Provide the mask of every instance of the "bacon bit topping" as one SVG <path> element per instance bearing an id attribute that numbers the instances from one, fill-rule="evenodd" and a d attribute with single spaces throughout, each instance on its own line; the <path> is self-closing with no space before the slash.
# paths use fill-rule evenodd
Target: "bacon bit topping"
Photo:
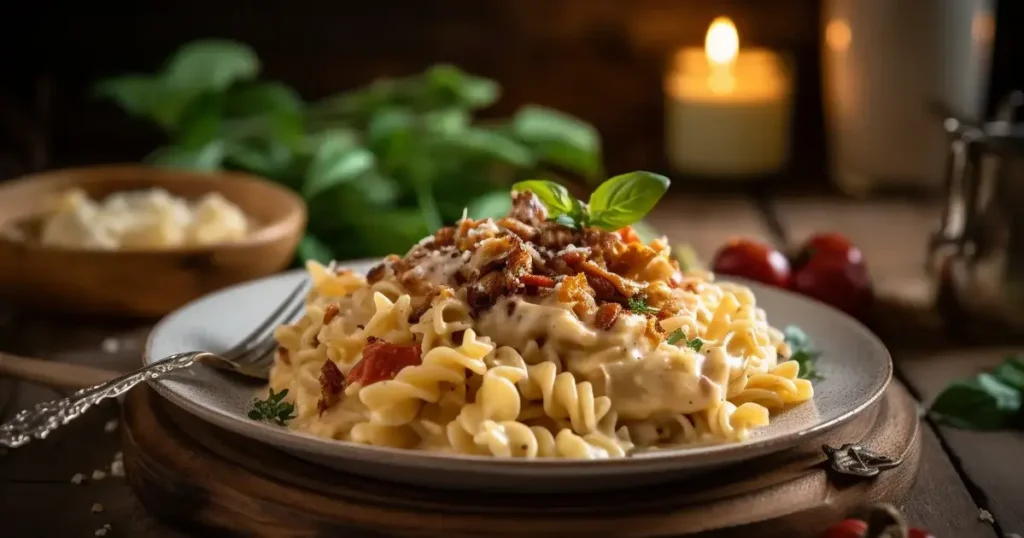
<path id="1" fill-rule="evenodd" d="M 617 303 L 605 303 L 598 308 L 595 318 L 595 325 L 599 328 L 605 330 L 610 330 L 614 325 L 618 319 L 623 309 L 622 306 Z"/>
<path id="2" fill-rule="evenodd" d="M 589 285 L 585 274 L 580 273 L 574 276 L 564 278 L 561 283 L 558 290 L 558 300 L 563 303 L 573 304 L 572 308 L 578 317 L 582 317 L 597 307 L 594 298 L 594 291 Z"/>
<path id="3" fill-rule="evenodd" d="M 281 362 L 287 365 L 291 365 L 290 356 L 289 350 L 282 346 L 278 346 L 276 350 L 276 359 Z"/>
<path id="4" fill-rule="evenodd" d="M 553 288 L 557 282 L 552 278 L 547 276 L 532 274 L 528 274 L 520 277 L 520 282 L 524 285 L 530 287 L 530 286 L 540 288 Z"/>
<path id="5" fill-rule="evenodd" d="M 396 255 L 390 255 L 385 258 L 383 262 L 370 270 L 367 274 L 367 281 L 369 284 L 373 284 L 383 279 L 389 271 L 394 269 L 394 265 L 401 259 Z"/>
<path id="6" fill-rule="evenodd" d="M 344 389 L 346 381 L 344 376 L 333 361 L 329 359 L 324 362 L 319 379 L 321 390 L 321 397 L 316 404 L 320 415 L 338 402 L 340 395 Z"/>
<path id="7" fill-rule="evenodd" d="M 339 308 L 338 304 L 331 304 L 326 307 L 323 317 L 323 324 L 326 325 L 330 323 L 339 312 Z"/>
<path id="8" fill-rule="evenodd" d="M 369 338 L 368 343 L 363 350 L 363 357 L 351 370 L 348 377 L 349 383 L 359 383 L 364 386 L 392 379 L 404 368 L 421 364 L 421 351 L 418 344 L 391 344 L 376 338 Z"/>

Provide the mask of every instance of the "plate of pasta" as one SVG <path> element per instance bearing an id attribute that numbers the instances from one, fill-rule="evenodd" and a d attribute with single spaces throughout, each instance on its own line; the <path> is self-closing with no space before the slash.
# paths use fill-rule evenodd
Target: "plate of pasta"
<path id="1" fill-rule="evenodd" d="M 872 333 L 850 317 L 819 302 L 752 282 L 719 279 L 705 270 L 680 268 L 664 238 L 642 241 L 630 225 L 649 211 L 666 190 L 668 179 L 638 171 L 607 180 L 583 203 L 551 181 L 524 181 L 513 186 L 511 211 L 502 219 L 463 219 L 424 238 L 405 254 L 374 260 L 321 264 L 236 286 L 193 302 L 161 321 L 149 337 L 145 361 L 191 349 L 225 350 L 245 335 L 300 282 L 310 282 L 303 315 L 275 331 L 278 347 L 268 386 L 257 387 L 214 370 L 201 369 L 153 382 L 154 388 L 174 403 L 215 424 L 312 461 L 354 473 L 427 486 L 501 490 L 557 490 L 634 485 L 705 471 L 783 450 L 852 419 L 879 399 L 893 372 L 887 349 Z M 813 353 L 805 347 L 808 335 L 816 343 Z"/>

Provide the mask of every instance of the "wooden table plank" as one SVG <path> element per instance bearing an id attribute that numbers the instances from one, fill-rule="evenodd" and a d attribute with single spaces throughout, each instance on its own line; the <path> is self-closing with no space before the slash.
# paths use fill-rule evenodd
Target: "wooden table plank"
<path id="1" fill-rule="evenodd" d="M 1024 470 L 1019 463 L 1024 455 L 1024 431 L 977 432 L 940 425 L 937 432 L 957 458 L 957 462 L 971 484 L 979 489 L 983 497 L 979 502 L 994 515 L 997 528 L 1006 533 L 1024 534 Z M 927 402 L 936 397 L 949 382 L 974 375 L 999 364 L 1008 353 L 1021 351 L 1017 349 L 983 349 L 953 350 L 939 354 L 925 354 L 905 357 L 900 363 L 900 370 L 912 388 Z"/>

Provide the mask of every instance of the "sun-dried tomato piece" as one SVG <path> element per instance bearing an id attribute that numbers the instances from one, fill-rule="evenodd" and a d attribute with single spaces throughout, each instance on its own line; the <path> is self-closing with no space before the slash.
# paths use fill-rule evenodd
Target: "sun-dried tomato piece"
<path id="1" fill-rule="evenodd" d="M 363 348 L 363 357 L 349 372 L 348 383 L 359 383 L 364 386 L 392 379 L 404 368 L 421 364 L 421 350 L 418 344 L 391 344 L 378 339 L 373 339 Z"/>
<path id="2" fill-rule="evenodd" d="M 325 325 L 329 324 L 339 312 L 339 308 L 338 304 L 331 304 L 326 307 L 323 317 L 322 323 Z"/>
<path id="3" fill-rule="evenodd" d="M 622 306 L 617 303 L 605 303 L 599 307 L 595 316 L 595 325 L 599 328 L 605 330 L 610 330 L 618 319 L 623 309 Z"/>
<path id="4" fill-rule="evenodd" d="M 317 403 L 318 410 L 321 415 L 338 401 L 341 394 L 345 387 L 346 380 L 344 376 L 333 361 L 329 359 L 327 359 L 321 369 L 321 373 L 319 380 L 321 391 L 321 397 Z"/>
<path id="5" fill-rule="evenodd" d="M 620 229 L 615 232 L 619 237 L 621 241 L 627 244 L 634 243 L 642 243 L 642 240 L 632 226 L 627 226 Z"/>

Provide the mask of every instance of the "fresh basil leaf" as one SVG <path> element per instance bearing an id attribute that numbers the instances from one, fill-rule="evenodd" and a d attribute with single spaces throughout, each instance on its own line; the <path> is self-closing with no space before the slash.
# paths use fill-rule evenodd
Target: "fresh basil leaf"
<path id="1" fill-rule="evenodd" d="M 173 55 L 166 67 L 163 76 L 165 83 L 172 87 L 200 91 L 224 91 L 235 82 L 253 79 L 259 74 L 260 62 L 254 51 L 247 45 L 234 41 L 219 39 L 196 40 L 183 46 Z"/>
<path id="2" fill-rule="evenodd" d="M 506 191 L 495 191 L 479 197 L 470 202 L 467 208 L 468 216 L 473 219 L 495 218 L 496 219 L 505 216 L 511 208 L 511 197 Z"/>
<path id="3" fill-rule="evenodd" d="M 512 187 L 513 192 L 531 191 L 546 206 L 549 218 L 554 219 L 562 215 L 572 216 L 576 207 L 575 200 L 565 188 L 557 183 L 546 180 L 526 180 L 515 183 Z"/>
<path id="4" fill-rule="evenodd" d="M 127 75 L 100 81 L 94 90 L 98 96 L 112 100 L 132 116 L 150 120 L 166 130 L 175 126 L 182 111 L 194 95 L 190 92 L 177 91 L 165 85 L 160 78 L 146 75 Z"/>
<path id="5" fill-rule="evenodd" d="M 987 430 L 1003 428 L 1010 425 L 1021 408 L 1021 393 L 989 374 L 980 374 L 977 378 L 968 380 L 954 382 L 943 391 L 931 405 L 930 411 L 941 421 L 957 428 Z"/>
<path id="6" fill-rule="evenodd" d="M 476 127 L 470 127 L 459 132 L 440 137 L 439 142 L 443 145 L 460 151 L 477 153 L 491 159 L 520 168 L 530 168 L 534 166 L 535 162 L 533 154 L 529 149 L 513 139 L 495 131 Z"/>
<path id="7" fill-rule="evenodd" d="M 146 161 L 154 166 L 165 168 L 210 171 L 220 169 L 225 157 L 225 143 L 220 140 L 214 140 L 202 147 L 191 149 L 175 146 L 167 146 L 156 150 L 147 157 Z"/>
<path id="8" fill-rule="evenodd" d="M 1024 391 L 1024 361 L 1017 357 L 1009 357 L 998 367 L 993 371 L 993 375 L 1001 382 L 1019 391 Z"/>
<path id="9" fill-rule="evenodd" d="M 592 225 L 613 231 L 641 220 L 657 203 L 668 189 L 669 180 L 663 176 L 647 172 L 639 171 L 616 176 L 602 183 L 592 194 L 588 203 Z"/>
<path id="10" fill-rule="evenodd" d="M 550 220 L 552 220 L 558 224 L 575 230 L 580 228 L 580 224 L 571 216 L 567 214 L 562 214 Z"/>
<path id="11" fill-rule="evenodd" d="M 536 151 L 541 160 L 579 174 L 589 180 L 594 180 L 601 176 L 601 149 L 599 132 L 591 125 L 570 115 L 545 107 L 530 105 L 521 108 L 515 115 L 512 121 L 512 129 L 516 136 Z"/>
<path id="12" fill-rule="evenodd" d="M 297 250 L 297 255 L 302 262 L 309 260 L 314 260 L 323 264 L 327 264 L 334 260 L 334 253 L 330 247 L 315 236 L 308 232 L 306 232 L 300 241 Z"/>
<path id="13" fill-rule="evenodd" d="M 373 153 L 356 142 L 353 137 L 344 132 L 328 133 L 321 137 L 319 146 L 314 153 L 313 158 L 308 170 L 302 192 L 307 199 L 312 198 L 318 194 L 340 184 L 355 180 L 371 170 L 375 164 L 375 157 Z"/>
<path id="14" fill-rule="evenodd" d="M 485 108 L 495 103 L 500 95 L 500 87 L 495 81 L 481 77 L 470 75 L 452 65 L 440 64 L 430 67 L 425 73 L 425 79 L 433 91 L 438 93 L 435 98 L 439 103 L 434 104 L 449 104 L 476 109 Z"/>

